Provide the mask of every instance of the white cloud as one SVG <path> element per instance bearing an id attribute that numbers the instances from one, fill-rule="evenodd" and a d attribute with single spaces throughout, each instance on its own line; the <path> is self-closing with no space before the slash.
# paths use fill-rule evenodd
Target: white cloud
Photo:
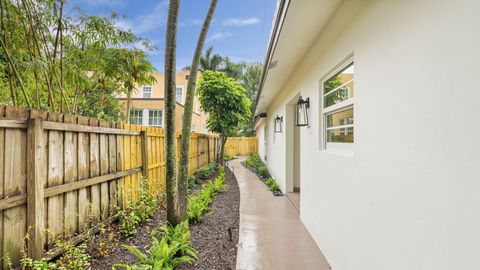
<path id="1" fill-rule="evenodd" d="M 153 7 L 150 12 L 138 16 L 132 20 L 122 19 L 117 20 L 115 23 L 117 26 L 125 30 L 130 30 L 138 35 L 146 33 L 156 29 L 166 22 L 166 13 L 168 8 L 168 4 L 166 1 L 162 1 Z M 108 1 L 104 0 L 102 1 Z"/>
<path id="2" fill-rule="evenodd" d="M 233 34 L 229 32 L 218 32 L 211 35 L 209 35 L 206 41 L 207 42 L 212 42 L 210 41 L 225 39 L 229 37 L 233 36 Z"/>
<path id="3" fill-rule="evenodd" d="M 255 17 L 250 17 L 252 18 L 241 19 L 243 18 L 233 18 L 224 20 L 223 25 L 230 26 L 243 26 L 256 24 L 260 22 L 260 20 L 259 19 Z"/>

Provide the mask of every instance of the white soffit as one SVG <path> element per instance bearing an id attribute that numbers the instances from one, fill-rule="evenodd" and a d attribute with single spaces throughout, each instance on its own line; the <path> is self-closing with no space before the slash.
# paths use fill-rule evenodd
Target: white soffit
<path id="1" fill-rule="evenodd" d="M 269 64 L 269 69 L 264 79 L 264 82 L 256 109 L 257 114 L 266 111 L 275 97 L 280 91 L 299 63 L 308 50 L 328 23 L 341 1 L 339 0 L 291 0 L 272 57 Z"/>

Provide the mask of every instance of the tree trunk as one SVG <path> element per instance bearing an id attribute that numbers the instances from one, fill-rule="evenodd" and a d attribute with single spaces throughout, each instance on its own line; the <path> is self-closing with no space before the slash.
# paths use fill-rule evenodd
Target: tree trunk
<path id="1" fill-rule="evenodd" d="M 184 106 L 184 111 L 181 143 L 180 150 L 180 159 L 178 181 L 178 194 L 177 194 L 179 213 L 179 217 L 182 221 L 185 219 L 187 203 L 187 192 L 189 152 L 189 147 L 191 127 L 193 106 L 195 93 L 195 89 L 200 59 L 208 30 L 217 4 L 217 0 L 211 0 L 210 6 L 202 27 L 197 43 L 194 55 L 190 69 L 190 73 L 187 86 L 186 99 Z"/>
<path id="2" fill-rule="evenodd" d="M 131 90 L 128 90 L 127 97 L 126 112 L 125 116 L 126 114 L 126 122 L 129 123 L 130 123 L 129 118 L 130 120 L 130 114 L 131 98 L 131 92 L 132 94 Z"/>
<path id="3" fill-rule="evenodd" d="M 167 26 L 166 36 L 165 59 L 165 65 L 164 69 L 165 75 L 164 87 L 165 91 L 165 124 L 166 178 L 167 212 L 167 221 L 174 226 L 181 222 L 181 221 L 178 211 L 178 207 L 176 197 L 178 193 L 177 186 L 178 188 L 175 167 L 176 163 L 175 148 L 175 108 L 176 104 L 175 99 L 175 82 L 176 60 L 176 39 L 179 8 L 179 4 L 180 0 L 170 0 L 169 6 Z"/>
<path id="4" fill-rule="evenodd" d="M 220 133 L 218 144 L 217 159 L 217 163 L 221 165 L 223 165 L 224 161 L 224 147 L 226 142 L 228 138 L 228 136 L 227 135 L 222 133 L 221 135 Z"/>

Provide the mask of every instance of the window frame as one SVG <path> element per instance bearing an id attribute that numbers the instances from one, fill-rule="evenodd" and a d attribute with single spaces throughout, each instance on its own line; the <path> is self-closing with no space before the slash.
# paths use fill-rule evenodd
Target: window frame
<path id="1" fill-rule="evenodd" d="M 153 88 L 151 85 L 144 85 L 146 86 L 142 86 L 142 98 L 147 99 L 152 98 Z M 145 92 L 145 88 L 149 88 L 150 90 L 149 92 Z M 145 93 L 148 93 L 149 95 L 149 97 L 145 97 Z"/>
<path id="2" fill-rule="evenodd" d="M 338 126 L 328 127 L 327 117 L 332 114 L 348 110 L 353 108 L 354 120 L 355 118 L 355 92 L 353 97 L 332 105 L 325 108 L 325 101 L 326 97 L 341 88 L 353 82 L 355 88 L 355 70 L 354 73 L 353 78 L 343 83 L 339 86 L 324 94 L 325 88 L 325 83 L 343 70 L 351 66 L 355 67 L 355 62 L 352 55 L 340 63 L 337 67 L 326 74 L 320 81 L 320 119 L 321 137 L 320 141 L 321 145 L 321 150 L 328 152 L 344 154 L 353 156 L 355 140 L 355 119 L 352 124 L 342 125 Z M 328 130 L 336 130 L 344 128 L 353 128 L 353 135 L 354 139 L 352 143 L 346 142 L 337 143 L 333 142 L 328 142 Z"/>
<path id="3" fill-rule="evenodd" d="M 176 102 L 182 104 L 184 104 L 184 87 L 179 85 L 177 85 L 175 89 L 176 98 Z M 181 101 L 178 100 L 178 95 L 177 90 L 180 89 L 181 89 L 182 93 L 181 91 Z"/>
<path id="4" fill-rule="evenodd" d="M 130 118 L 128 119 L 128 123 L 130 124 L 139 125 L 143 125 L 143 116 L 144 110 L 142 109 L 133 108 L 131 109 L 130 110 Z M 140 123 L 132 123 L 131 119 L 133 118 L 138 119 L 140 119 Z M 139 113 L 135 113 L 135 115 L 134 116 L 134 112 L 137 112 Z"/>
<path id="5" fill-rule="evenodd" d="M 147 109 L 148 115 L 147 120 L 147 124 L 148 126 L 157 127 L 163 128 L 164 120 L 164 110 L 162 109 Z M 158 125 L 154 125 L 150 124 L 150 119 L 154 117 L 152 117 L 150 116 L 150 112 L 160 112 L 160 124 Z"/>

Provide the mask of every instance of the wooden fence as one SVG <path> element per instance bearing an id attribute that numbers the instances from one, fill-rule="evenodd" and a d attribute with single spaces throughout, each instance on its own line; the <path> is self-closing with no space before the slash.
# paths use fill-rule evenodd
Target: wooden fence
<path id="1" fill-rule="evenodd" d="M 247 156 L 255 152 L 258 152 L 258 141 L 256 137 L 229 137 L 225 145 L 225 149 L 224 150 L 226 155 L 233 156 Z"/>
<path id="2" fill-rule="evenodd" d="M 165 176 L 164 133 L 162 129 L 102 121 L 97 119 L 31 110 L 24 110 L 10 106 L 0 108 L 0 258 L 9 257 L 14 264 L 18 263 L 27 233 L 28 237 L 27 245 L 29 256 L 36 258 L 42 257 L 44 250 L 50 247 L 48 243 L 55 237 L 66 237 L 77 235 L 75 239 L 81 239 L 81 233 L 99 223 L 108 221 L 113 215 L 117 206 L 122 206 L 122 200 L 135 200 L 138 196 L 138 186 L 141 175 L 146 176 L 150 180 L 152 192 L 156 193 L 165 192 Z M 189 173 L 215 159 L 217 137 L 193 133 L 191 137 L 190 160 Z M 4 259 L 0 265 L 0 269 L 8 268 Z M 182 134 L 177 134 L 178 143 Z"/>

